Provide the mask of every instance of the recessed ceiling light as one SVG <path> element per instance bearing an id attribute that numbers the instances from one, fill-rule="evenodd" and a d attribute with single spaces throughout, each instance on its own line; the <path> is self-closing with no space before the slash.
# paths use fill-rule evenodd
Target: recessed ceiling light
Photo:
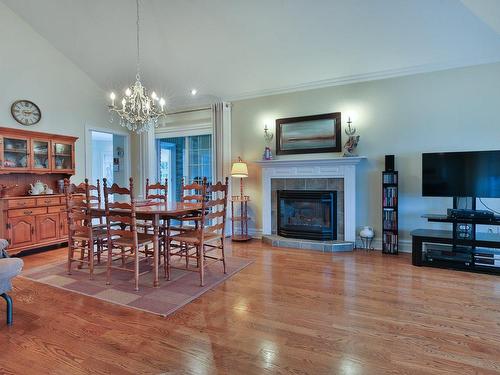
<path id="1" fill-rule="evenodd" d="M 191 91 L 191 95 L 193 95 L 193 96 L 197 94 L 197 90 L 196 89 L 192 89 Z"/>

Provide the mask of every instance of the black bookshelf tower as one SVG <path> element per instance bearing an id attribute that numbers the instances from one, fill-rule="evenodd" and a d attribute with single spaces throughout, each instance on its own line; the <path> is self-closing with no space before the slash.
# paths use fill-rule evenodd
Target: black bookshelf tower
<path id="1" fill-rule="evenodd" d="M 385 160 L 385 171 L 382 172 L 382 252 L 386 254 L 398 254 L 398 172 L 394 170 L 394 155 L 386 155 Z"/>

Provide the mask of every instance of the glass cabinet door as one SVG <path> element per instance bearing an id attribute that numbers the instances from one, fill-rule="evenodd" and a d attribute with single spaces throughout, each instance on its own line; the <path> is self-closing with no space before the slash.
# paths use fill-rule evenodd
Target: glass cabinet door
<path id="1" fill-rule="evenodd" d="M 2 155 L 1 164 L 3 169 L 16 170 L 25 170 L 29 168 L 29 143 L 27 138 L 3 137 L 2 142 Z"/>
<path id="2" fill-rule="evenodd" d="M 51 167 L 50 162 L 50 140 L 42 140 L 32 139 L 32 169 L 37 170 L 43 171 L 50 170 Z"/>
<path id="3" fill-rule="evenodd" d="M 73 143 L 68 143 L 56 141 L 53 141 L 53 157 L 54 161 L 53 170 L 56 172 L 69 172 L 74 169 L 73 150 Z"/>

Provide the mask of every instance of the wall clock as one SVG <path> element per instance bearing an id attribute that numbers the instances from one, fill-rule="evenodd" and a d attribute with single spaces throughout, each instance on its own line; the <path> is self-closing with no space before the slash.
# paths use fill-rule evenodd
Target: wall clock
<path id="1" fill-rule="evenodd" d="M 40 121 L 41 117 L 41 112 L 38 106 L 34 103 L 30 101 L 26 100 L 18 100 L 13 103 L 11 107 L 11 113 L 14 119 L 19 123 L 26 126 L 31 126 L 36 124 Z"/>

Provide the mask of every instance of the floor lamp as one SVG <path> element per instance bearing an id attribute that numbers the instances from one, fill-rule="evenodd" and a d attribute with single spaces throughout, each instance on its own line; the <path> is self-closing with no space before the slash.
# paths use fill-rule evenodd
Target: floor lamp
<path id="1" fill-rule="evenodd" d="M 248 177 L 248 168 L 246 163 L 238 156 L 238 161 L 233 163 L 231 171 L 231 177 L 240 178 L 240 196 L 232 196 L 231 202 L 232 224 L 232 241 L 246 241 L 251 238 L 248 234 L 248 205 L 249 197 L 244 195 L 243 190 L 243 179 Z M 239 216 L 235 214 L 234 208 L 235 204 L 240 203 L 240 209 Z M 239 233 L 236 233 L 235 228 L 235 222 L 240 222 L 240 229 Z"/>

